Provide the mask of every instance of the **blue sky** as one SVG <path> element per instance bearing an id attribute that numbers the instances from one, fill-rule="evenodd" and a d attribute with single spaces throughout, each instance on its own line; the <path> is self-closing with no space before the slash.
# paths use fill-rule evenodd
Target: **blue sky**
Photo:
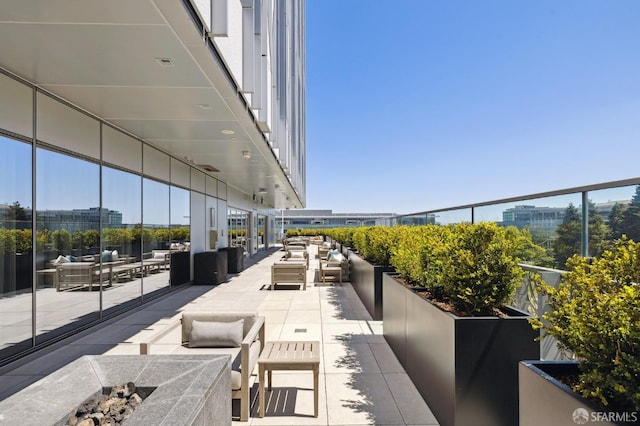
<path id="1" fill-rule="evenodd" d="M 385 212 L 408 213 L 636 177 L 640 175 L 640 1 L 634 0 L 438 0 L 310 0 L 306 1 L 307 80 L 307 209 L 331 209 L 335 212 Z"/>

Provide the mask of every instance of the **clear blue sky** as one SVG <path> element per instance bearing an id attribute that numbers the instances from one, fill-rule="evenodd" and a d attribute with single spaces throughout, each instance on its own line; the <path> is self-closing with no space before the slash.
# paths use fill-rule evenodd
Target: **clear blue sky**
<path id="1" fill-rule="evenodd" d="M 307 209 L 331 209 L 335 212 L 386 212 L 409 213 L 640 176 L 640 1 L 632 0 L 306 0 L 307 127 Z"/>

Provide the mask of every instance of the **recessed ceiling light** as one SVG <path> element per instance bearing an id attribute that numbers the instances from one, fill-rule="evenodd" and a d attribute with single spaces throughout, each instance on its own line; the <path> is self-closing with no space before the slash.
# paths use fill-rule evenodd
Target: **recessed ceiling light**
<path id="1" fill-rule="evenodd" d="M 198 107 L 203 110 L 211 110 L 212 108 L 210 104 L 198 104 Z"/>
<path id="2" fill-rule="evenodd" d="M 221 133 L 228 135 L 231 135 L 235 133 L 233 130 L 227 129 L 223 129 L 225 130 L 221 130 Z"/>
<path id="3" fill-rule="evenodd" d="M 173 67 L 174 65 L 174 64 L 170 58 L 155 58 L 156 61 L 162 66 L 169 67 Z"/>
<path id="4" fill-rule="evenodd" d="M 251 152 L 249 151 L 242 151 L 242 154 L 243 158 L 248 159 L 252 158 L 251 157 Z"/>

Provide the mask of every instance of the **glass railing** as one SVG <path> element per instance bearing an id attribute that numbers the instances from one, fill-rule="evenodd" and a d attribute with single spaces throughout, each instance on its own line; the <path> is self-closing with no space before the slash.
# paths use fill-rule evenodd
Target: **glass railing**
<path id="1" fill-rule="evenodd" d="M 445 225 L 466 222 L 493 222 L 506 227 L 511 226 L 528 231 L 536 249 L 529 251 L 529 258 L 521 260 L 525 275 L 512 302 L 514 306 L 540 318 L 547 307 L 544 296 L 538 293 L 532 277 L 537 274 L 548 285 L 557 286 L 564 271 L 567 259 L 575 254 L 590 257 L 597 257 L 623 235 L 636 242 L 640 241 L 640 178 L 618 181 L 562 190 L 431 211 L 427 211 L 369 221 L 364 225 L 421 225 L 427 223 Z M 550 337 L 543 337 L 541 341 L 540 358 L 547 360 L 571 358 L 571 354 L 558 349 L 555 340 Z"/>

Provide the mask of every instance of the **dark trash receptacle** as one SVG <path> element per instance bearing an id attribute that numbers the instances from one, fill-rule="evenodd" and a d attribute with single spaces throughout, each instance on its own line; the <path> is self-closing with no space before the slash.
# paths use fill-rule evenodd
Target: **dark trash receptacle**
<path id="1" fill-rule="evenodd" d="M 173 252 L 170 256 L 170 281 L 172 286 L 184 284 L 190 281 L 190 252 Z"/>
<path id="2" fill-rule="evenodd" d="M 219 249 L 219 251 L 223 251 L 227 253 L 228 261 L 228 273 L 233 273 L 233 274 L 242 272 L 244 269 L 244 248 L 241 246 L 236 246 L 232 247 L 227 247 Z"/>
<path id="3" fill-rule="evenodd" d="M 194 256 L 194 284 L 206 284 L 213 285 L 223 283 L 226 279 L 228 266 L 227 253 L 223 251 L 209 251 L 207 252 L 196 253 Z"/>

